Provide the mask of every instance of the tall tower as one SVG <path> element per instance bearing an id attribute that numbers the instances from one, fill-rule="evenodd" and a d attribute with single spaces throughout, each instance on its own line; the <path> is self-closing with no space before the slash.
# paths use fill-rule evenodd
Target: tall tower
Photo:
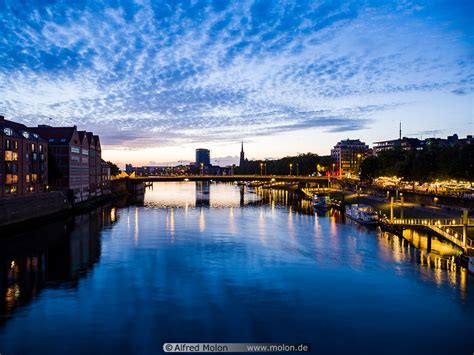
<path id="1" fill-rule="evenodd" d="M 240 162 L 239 166 L 242 167 L 244 165 L 245 161 L 245 157 L 243 145 L 243 143 L 242 141 L 240 156 Z"/>

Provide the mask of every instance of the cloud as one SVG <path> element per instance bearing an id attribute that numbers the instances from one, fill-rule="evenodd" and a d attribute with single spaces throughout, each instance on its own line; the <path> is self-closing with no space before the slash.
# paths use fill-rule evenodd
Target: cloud
<path id="1" fill-rule="evenodd" d="M 55 125 L 77 125 L 94 131 L 101 135 L 104 145 L 132 149 L 197 142 L 235 140 L 304 129 L 317 129 L 328 132 L 346 132 L 367 128 L 385 112 L 405 104 L 409 93 L 444 92 L 451 95 L 465 95 L 473 92 L 472 42 L 464 37 L 462 31 L 453 32 L 445 22 L 437 21 L 427 4 L 401 1 L 392 5 L 373 3 L 362 5 L 357 2 L 255 1 L 186 2 L 141 0 L 119 2 L 73 2 L 61 1 L 28 7 L 7 1 L 0 13 L 0 106 L 9 118 L 35 125 L 50 117 Z"/>

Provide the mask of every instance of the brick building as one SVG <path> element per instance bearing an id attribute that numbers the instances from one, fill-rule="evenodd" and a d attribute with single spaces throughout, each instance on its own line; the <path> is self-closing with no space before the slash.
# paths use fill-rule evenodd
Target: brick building
<path id="1" fill-rule="evenodd" d="M 49 170 L 49 183 L 52 189 L 57 190 L 63 190 L 68 192 L 68 196 L 72 201 L 77 202 L 85 200 L 89 197 L 89 163 L 84 149 L 88 149 L 88 141 L 81 138 L 76 126 L 70 127 L 52 127 L 45 125 L 41 125 L 30 129 L 41 136 L 48 141 L 49 154 L 50 158 Z"/>
<path id="2" fill-rule="evenodd" d="M 6 120 L 4 116 L 0 116 L 0 197 L 13 196 L 20 196 L 29 194 L 45 192 L 48 188 L 48 142 L 41 138 L 38 134 L 22 124 Z"/>

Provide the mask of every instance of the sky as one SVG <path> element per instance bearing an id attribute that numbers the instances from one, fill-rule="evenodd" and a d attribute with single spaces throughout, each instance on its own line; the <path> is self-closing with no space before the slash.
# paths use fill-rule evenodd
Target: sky
<path id="1" fill-rule="evenodd" d="M 377 141 L 397 138 L 400 121 L 404 137 L 442 137 L 455 133 L 462 136 L 473 133 L 474 99 L 474 1 L 272 1 L 242 0 L 188 1 L 166 0 L 104 1 L 0 0 L 0 113 L 9 119 L 33 126 L 44 123 L 56 126 L 74 125 L 100 134 L 104 158 L 120 164 L 151 165 L 193 161 L 195 148 L 210 148 L 212 162 L 222 165 L 237 161 L 242 140 L 248 158 L 274 158 L 308 152 L 326 155 L 338 140 L 359 138 L 370 145 Z"/>

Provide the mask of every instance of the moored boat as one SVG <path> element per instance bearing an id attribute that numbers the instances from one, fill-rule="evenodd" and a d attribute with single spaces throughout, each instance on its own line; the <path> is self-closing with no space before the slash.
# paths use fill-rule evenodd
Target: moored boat
<path id="1" fill-rule="evenodd" d="M 312 199 L 312 203 L 313 207 L 318 208 L 330 208 L 331 206 L 331 200 L 329 195 L 314 194 Z"/>
<path id="2" fill-rule="evenodd" d="M 345 211 L 346 216 L 351 219 L 361 224 L 368 225 L 374 225 L 378 223 L 379 219 L 377 213 L 373 211 L 372 207 L 367 205 L 361 204 L 353 204 L 351 205 L 347 205 Z"/>

